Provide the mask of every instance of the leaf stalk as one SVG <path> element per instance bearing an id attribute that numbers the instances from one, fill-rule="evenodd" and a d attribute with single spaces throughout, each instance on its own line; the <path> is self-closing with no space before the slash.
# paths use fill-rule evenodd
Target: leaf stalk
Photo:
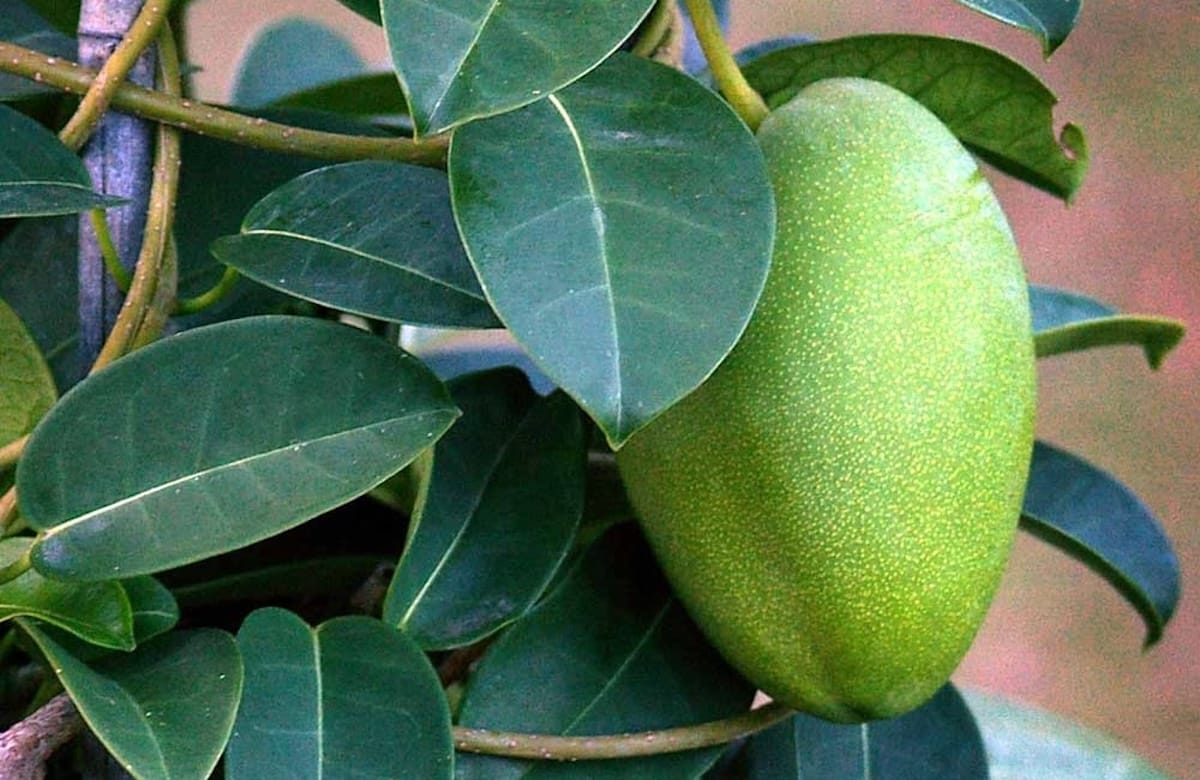
<path id="1" fill-rule="evenodd" d="M 535 760 L 566 761 L 630 758 L 677 752 L 725 744 L 761 731 L 794 714 L 793 710 L 775 701 L 756 709 L 725 719 L 684 727 L 616 735 L 570 737 L 566 736 L 513 733 L 462 727 L 454 727 L 455 747 L 461 751 Z"/>
<path id="2" fill-rule="evenodd" d="M 752 131 L 756 131 L 769 112 L 765 102 L 762 97 L 746 80 L 726 42 L 710 0 L 685 0 L 685 4 L 692 22 L 698 41 L 708 63 L 720 92 Z"/>

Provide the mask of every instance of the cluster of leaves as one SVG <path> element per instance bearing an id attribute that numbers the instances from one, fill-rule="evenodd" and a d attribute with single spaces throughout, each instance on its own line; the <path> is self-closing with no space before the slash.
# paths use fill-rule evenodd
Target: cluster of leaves
<path id="1" fill-rule="evenodd" d="M 41 700 L 61 685 L 105 748 L 137 778 L 205 778 L 224 754 L 224 777 L 253 778 L 347 772 L 402 777 L 986 777 L 989 763 L 975 717 L 1000 705 L 965 701 L 952 687 L 908 717 L 846 728 L 797 715 L 742 743 L 605 763 L 565 764 L 455 753 L 452 726 L 557 736 L 633 733 L 730 718 L 748 710 L 754 691 L 716 655 L 673 597 L 632 524 L 608 452 L 697 386 L 733 347 L 753 309 L 768 269 L 774 220 L 771 190 L 752 134 L 698 73 L 694 76 L 630 53 L 657 12 L 655 0 L 562 0 L 552 9 L 446 0 L 342 0 L 384 28 L 394 69 L 370 74 L 336 34 L 294 21 L 268 31 L 244 61 L 234 102 L 280 121 L 372 136 L 453 134 L 446 170 L 368 159 L 318 167 L 314 161 L 186 136 L 176 224 L 181 295 L 203 291 L 230 266 L 245 277 L 220 305 L 171 322 L 172 335 L 85 379 L 76 341 L 75 214 L 114 203 L 93 191 L 80 161 L 45 128 L 62 118 L 63 99 L 38 82 L 0 79 L 0 432 L 0 445 L 32 433 L 12 476 L 20 511 L 0 544 L 3 675 L 9 682 L 29 663 L 42 672 Z M 1053 95 L 1027 70 L 992 50 L 960 41 L 907 34 L 761 47 L 745 55 L 745 76 L 772 106 L 817 79 L 847 74 L 882 80 L 919 98 L 983 159 L 1034 186 L 1069 200 L 1088 164 L 1081 130 L 1053 133 Z M 1111 476 L 1047 443 L 1036 446 L 1022 525 L 1108 578 L 1145 619 L 1148 644 L 1159 637 L 1178 600 L 1177 563 L 1151 512 Z M 1155 367 L 1183 333 L 1175 322 L 1123 315 L 1080 295 L 1032 286 L 1039 356 L 1120 343 L 1141 345 Z M 72 20 L 47 17 L 70 4 L 26 0 L 0 20 L 0 39 L 65 55 Z M 411 354 L 398 348 L 417 327 L 507 330 L 521 348 Z M 1070 31 L 1079 3 L 966 3 L 1039 33 L 1050 51 Z M 15 719 L 31 698 L 13 685 L 4 709 Z M 464 685 L 454 669 L 482 653 Z"/>

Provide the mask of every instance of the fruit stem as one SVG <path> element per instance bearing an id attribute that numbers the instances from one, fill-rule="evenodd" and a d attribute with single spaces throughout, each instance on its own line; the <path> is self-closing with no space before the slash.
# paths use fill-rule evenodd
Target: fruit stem
<path id="1" fill-rule="evenodd" d="M 721 93 L 752 131 L 756 131 L 769 112 L 764 99 L 747 82 L 725 40 L 710 0 L 684 0 L 699 43 L 711 70 L 715 81 Z"/>
<path id="2" fill-rule="evenodd" d="M 545 734 L 521 734 L 462 727 L 454 727 L 455 746 L 460 751 L 539 760 L 564 761 L 627 758 L 676 752 L 724 744 L 759 732 L 794 714 L 794 710 L 778 703 L 774 702 L 730 718 L 684 727 L 615 735 L 570 737 Z"/>

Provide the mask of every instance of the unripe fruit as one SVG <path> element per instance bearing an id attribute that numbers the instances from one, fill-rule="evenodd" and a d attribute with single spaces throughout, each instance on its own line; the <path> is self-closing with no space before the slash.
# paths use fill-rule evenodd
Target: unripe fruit
<path id="1" fill-rule="evenodd" d="M 772 267 L 763 296 L 741 341 L 707 382 L 632 438 L 616 457 L 632 503 L 666 573 L 696 621 L 732 664 L 774 699 L 841 723 L 895 716 L 922 704 L 946 682 L 974 638 L 1005 567 L 1018 519 L 1031 454 L 1035 387 L 1030 312 L 1022 267 L 1005 217 L 972 158 L 934 115 L 899 90 L 863 79 L 832 79 L 809 86 L 767 118 L 758 133 L 776 194 L 778 232 Z"/>

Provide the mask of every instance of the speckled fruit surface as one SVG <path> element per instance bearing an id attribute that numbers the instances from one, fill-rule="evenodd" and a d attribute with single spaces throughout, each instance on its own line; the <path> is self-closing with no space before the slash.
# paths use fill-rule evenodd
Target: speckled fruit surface
<path id="1" fill-rule="evenodd" d="M 921 704 L 947 681 L 976 634 L 1004 569 L 1016 527 L 1032 445 L 1035 388 L 1033 347 L 1024 271 L 1004 215 L 973 159 L 943 125 L 919 103 L 890 87 L 861 79 L 833 79 L 809 86 L 766 119 L 759 132 L 777 198 L 778 230 L 771 273 L 758 308 L 738 346 L 704 385 L 632 438 L 616 456 L 632 502 L 662 566 L 694 618 L 731 663 L 770 696 L 813 714 L 843 723 L 895 716 Z"/>

